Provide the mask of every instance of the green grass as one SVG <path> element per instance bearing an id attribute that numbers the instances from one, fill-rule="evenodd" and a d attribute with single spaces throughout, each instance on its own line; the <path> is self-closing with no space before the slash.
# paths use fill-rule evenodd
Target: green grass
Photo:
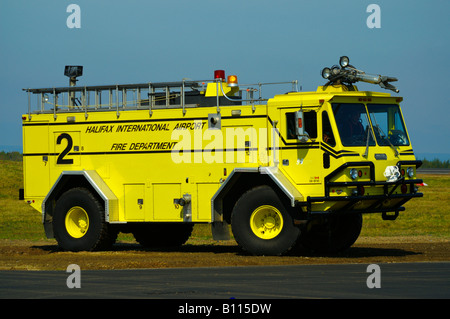
<path id="1" fill-rule="evenodd" d="M 23 188 L 22 167 L 22 162 L 4 160 L 0 160 L 0 239 L 23 239 L 38 240 L 45 239 L 45 235 L 41 221 L 41 214 L 32 208 L 23 201 L 18 200 L 19 188 Z"/>
<path id="2" fill-rule="evenodd" d="M 424 175 L 420 176 L 429 186 L 419 188 L 425 197 L 412 200 L 405 205 L 406 211 L 400 212 L 400 216 L 394 221 L 383 221 L 380 214 L 370 214 L 364 215 L 364 221 L 361 236 L 416 236 L 450 237 L 450 176 L 435 176 Z M 46 239 L 41 220 L 40 214 L 23 201 L 18 200 L 18 189 L 23 187 L 22 172 L 22 162 L 4 160 L 0 160 L 0 239 L 12 239 L 41 240 Z M 199 224 L 194 228 L 193 237 L 200 239 L 211 239 L 210 225 L 205 224 Z M 121 234 L 118 240 L 133 240 L 132 236 L 127 234 Z"/>
<path id="3" fill-rule="evenodd" d="M 379 214 L 370 214 L 364 215 L 364 224 L 361 236 L 412 236 L 417 235 L 441 237 L 450 237 L 450 176 L 446 175 L 419 175 L 418 178 L 422 178 L 428 186 L 419 187 L 419 191 L 425 194 L 423 198 L 412 199 L 404 205 L 406 209 L 404 212 L 400 212 L 399 217 L 394 221 L 384 221 Z"/>

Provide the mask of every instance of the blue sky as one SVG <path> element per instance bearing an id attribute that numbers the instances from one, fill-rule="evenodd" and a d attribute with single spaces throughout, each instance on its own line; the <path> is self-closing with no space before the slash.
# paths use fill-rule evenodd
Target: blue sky
<path id="1" fill-rule="evenodd" d="M 419 1 L 347 0 L 288 1 L 244 0 L 237 1 L 195 0 L 187 1 L 175 0 L 155 1 L 133 0 L 128 1 L 104 0 L 38 1 L 0 0 L 0 145 L 22 145 L 21 116 L 27 109 L 27 96 L 21 88 L 67 86 L 69 80 L 63 75 L 64 65 L 84 65 L 84 73 L 77 85 L 89 85 L 170 81 L 177 81 L 183 78 L 199 79 L 212 78 L 214 69 L 225 69 L 227 74 L 237 74 L 241 83 L 248 83 L 299 80 L 304 91 L 314 90 L 325 82 L 319 75 L 323 67 L 337 64 L 340 55 L 348 55 L 352 64 L 366 72 L 398 77 L 396 84 L 404 98 L 403 111 L 415 153 L 450 153 L 449 104 L 449 73 L 448 59 L 450 55 L 450 0 Z M 69 15 L 66 10 L 72 2 L 81 8 L 81 28 L 67 28 L 66 21 Z M 370 14 L 365 11 L 372 2 L 380 7 L 381 28 L 368 28 L 366 21 Z M 360 83 L 358 89 L 385 91 L 377 86 Z"/>

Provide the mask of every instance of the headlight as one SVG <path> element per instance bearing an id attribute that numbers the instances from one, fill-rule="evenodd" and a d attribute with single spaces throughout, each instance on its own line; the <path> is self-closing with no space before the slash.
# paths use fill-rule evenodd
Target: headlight
<path id="1" fill-rule="evenodd" d="M 406 172 L 408 177 L 411 178 L 414 176 L 414 171 L 413 167 L 408 167 Z"/>
<path id="2" fill-rule="evenodd" d="M 355 180 L 358 176 L 358 172 L 357 169 L 353 168 L 350 170 L 350 177 L 353 179 L 351 180 Z"/>

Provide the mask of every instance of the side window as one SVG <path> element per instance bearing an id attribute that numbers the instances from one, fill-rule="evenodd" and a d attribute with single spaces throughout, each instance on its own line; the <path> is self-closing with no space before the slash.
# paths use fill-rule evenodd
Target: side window
<path id="1" fill-rule="evenodd" d="M 295 130 L 296 126 L 295 119 L 295 113 L 291 112 L 287 113 L 286 114 L 286 128 L 287 130 L 286 135 L 287 139 L 295 139 L 296 137 Z"/>
<path id="2" fill-rule="evenodd" d="M 327 112 L 323 110 L 322 115 L 322 137 L 324 142 L 331 146 L 336 146 L 336 143 L 332 129 Z"/>
<path id="3" fill-rule="evenodd" d="M 311 139 L 317 138 L 317 113 L 313 111 L 305 112 L 304 111 L 305 130 Z M 286 115 L 286 125 L 287 131 L 286 133 L 287 139 L 297 139 L 295 132 L 296 127 L 295 118 L 295 112 L 287 112 Z"/>

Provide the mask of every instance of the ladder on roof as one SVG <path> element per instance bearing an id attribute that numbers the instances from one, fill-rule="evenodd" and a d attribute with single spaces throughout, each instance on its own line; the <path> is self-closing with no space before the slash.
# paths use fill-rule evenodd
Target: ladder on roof
<path id="1" fill-rule="evenodd" d="M 214 79 L 216 80 L 198 81 L 186 80 L 175 82 L 165 82 L 133 84 L 125 84 L 90 86 L 76 86 L 49 88 L 22 89 L 28 93 L 28 115 L 30 121 L 32 114 L 53 113 L 56 120 L 58 113 L 79 112 L 84 112 L 87 119 L 89 112 L 96 111 L 110 111 L 115 110 L 118 118 L 123 110 L 148 109 L 150 118 L 154 109 L 169 108 L 181 108 L 184 116 L 188 107 L 211 106 L 217 106 L 217 111 L 220 112 L 220 106 L 250 104 L 254 107 L 255 102 L 268 101 L 262 98 L 262 86 L 278 84 L 292 84 L 292 91 L 297 91 L 298 81 L 270 83 L 263 83 L 240 85 L 239 95 L 231 98 L 225 94 L 220 95 L 220 89 L 223 94 L 222 79 Z M 217 94 L 206 102 L 204 94 L 207 84 L 216 82 Z M 36 95 L 36 103 L 33 111 L 31 94 Z M 242 92 L 246 92 L 246 98 L 242 100 Z M 258 98 L 254 98 L 254 92 L 258 92 Z"/>

